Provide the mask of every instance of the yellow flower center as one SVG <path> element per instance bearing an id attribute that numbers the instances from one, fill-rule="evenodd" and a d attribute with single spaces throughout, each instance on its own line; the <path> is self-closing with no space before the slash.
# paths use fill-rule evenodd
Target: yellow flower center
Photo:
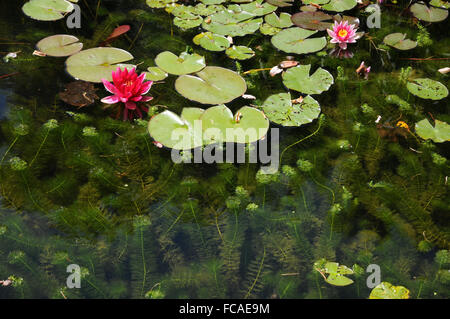
<path id="1" fill-rule="evenodd" d="M 343 38 L 343 37 L 347 36 L 348 32 L 346 31 L 348 30 L 343 29 L 339 30 L 338 35 L 338 36 Z"/>

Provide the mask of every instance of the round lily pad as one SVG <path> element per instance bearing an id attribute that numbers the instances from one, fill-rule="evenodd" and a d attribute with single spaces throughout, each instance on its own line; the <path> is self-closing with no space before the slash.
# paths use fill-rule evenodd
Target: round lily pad
<path id="1" fill-rule="evenodd" d="M 175 0 L 146 0 L 146 3 L 149 7 L 154 8 L 164 8 L 168 5 L 177 1 Z"/>
<path id="2" fill-rule="evenodd" d="M 100 83 L 103 77 L 109 81 L 112 81 L 112 72 L 116 70 L 118 67 L 130 69 L 136 66 L 129 64 L 120 64 L 123 62 L 133 59 L 133 56 L 128 52 L 122 49 L 111 47 L 100 47 L 96 48 L 93 48 L 81 51 L 69 57 L 66 61 L 66 69 L 69 74 L 75 78 L 90 82 L 95 82 Z"/>
<path id="3" fill-rule="evenodd" d="M 229 108 L 224 105 L 219 105 L 207 109 L 201 117 L 204 134 L 203 140 L 205 144 L 208 144 L 220 141 L 221 142 L 251 143 L 261 139 L 266 135 L 269 127 L 269 122 L 262 112 L 252 107 L 245 106 L 238 110 L 234 116 Z"/>
<path id="4" fill-rule="evenodd" d="M 199 71 L 205 67 L 205 58 L 197 54 L 189 54 L 186 52 L 181 53 L 180 56 L 178 56 L 169 51 L 165 51 L 159 54 L 158 54 L 155 60 L 156 65 L 161 69 L 171 74 L 180 75 L 192 73 Z"/>
<path id="5" fill-rule="evenodd" d="M 59 57 L 68 56 L 74 54 L 78 52 L 82 49 L 83 45 L 82 43 L 78 42 L 79 41 L 77 37 L 70 35 L 59 34 L 61 35 L 55 35 L 47 37 L 39 41 L 36 46 L 39 51 L 44 53 L 48 56 Z"/>
<path id="6" fill-rule="evenodd" d="M 310 96 L 306 96 L 301 103 L 293 104 L 290 93 L 282 93 L 269 96 L 263 104 L 262 107 L 264 112 L 270 121 L 285 126 L 300 126 L 311 122 L 319 116 L 321 110 L 319 103 Z"/>
<path id="7" fill-rule="evenodd" d="M 244 60 L 252 58 L 255 54 L 255 53 L 252 49 L 245 46 L 237 46 L 233 45 L 233 46 L 227 49 L 226 52 L 227 56 L 233 59 L 242 60 Z"/>
<path id="8" fill-rule="evenodd" d="M 68 1 L 64 0 L 32 0 L 22 5 L 22 11 L 28 16 L 34 19 L 42 21 L 52 21 L 60 19 L 64 17 L 68 13 L 74 10 L 73 4 Z"/>
<path id="9" fill-rule="evenodd" d="M 441 83 L 437 81 L 426 78 L 418 78 L 413 80 L 415 82 L 407 82 L 407 88 L 409 92 L 419 97 L 424 99 L 439 100 L 444 98 L 448 96 L 448 89 Z"/>
<path id="10" fill-rule="evenodd" d="M 262 23 L 259 29 L 259 30 L 262 34 L 266 35 L 270 35 L 272 36 L 276 34 L 283 29 L 277 28 L 272 26 L 267 23 Z"/>
<path id="11" fill-rule="evenodd" d="M 423 119 L 415 124 L 415 131 L 421 138 L 426 139 L 430 139 L 437 143 L 441 143 L 443 142 L 450 141 L 450 125 L 443 121 L 435 120 L 435 124 L 434 128 L 427 119 Z"/>
<path id="12" fill-rule="evenodd" d="M 156 81 L 160 81 L 165 79 L 168 75 L 168 73 L 167 73 L 158 67 L 149 67 L 147 70 L 145 79 L 147 80 Z"/>
<path id="13" fill-rule="evenodd" d="M 299 65 L 299 66 L 291 68 L 284 72 L 282 76 L 284 85 L 290 89 L 301 92 L 305 94 L 319 94 L 329 89 L 334 82 L 333 76 L 326 70 L 319 67 L 310 77 L 310 73 L 311 65 Z"/>
<path id="14" fill-rule="evenodd" d="M 238 6 L 230 5 L 228 8 L 234 11 L 245 12 L 251 13 L 252 15 L 257 16 L 263 16 L 273 12 L 277 9 L 277 7 L 269 3 L 262 0 L 258 0 L 250 3 L 241 4 Z"/>
<path id="15" fill-rule="evenodd" d="M 314 30 L 318 30 L 323 31 L 332 26 L 332 16 L 320 11 L 314 12 L 298 12 L 292 16 L 292 22 L 297 26 L 305 29 Z"/>
<path id="16" fill-rule="evenodd" d="M 148 130 L 153 139 L 158 142 L 167 147 L 182 150 L 195 148 L 203 145 L 201 126 L 199 122 L 195 123 L 196 119 L 198 121 L 205 110 L 198 108 L 184 108 L 180 116 L 168 110 L 158 114 L 151 118 L 148 125 Z"/>
<path id="17" fill-rule="evenodd" d="M 216 34 L 222 35 L 239 36 L 244 36 L 248 34 L 252 34 L 257 31 L 263 20 L 262 18 L 255 18 L 254 19 L 255 15 L 246 11 L 238 12 L 229 9 L 221 11 L 210 16 L 203 21 L 202 26 L 205 30 L 210 31 Z"/>
<path id="18" fill-rule="evenodd" d="M 420 3 L 415 3 L 410 7 L 410 11 L 412 12 L 414 16 L 420 20 L 428 22 L 439 22 L 445 20 L 448 16 L 448 10 L 431 6 L 432 7 L 429 7 L 425 4 L 422 2 L 418 2 Z"/>
<path id="19" fill-rule="evenodd" d="M 198 16 L 191 19 L 184 19 L 177 17 L 174 18 L 173 21 L 176 26 L 184 30 L 194 28 L 202 24 L 203 20 L 203 18 L 199 16 Z"/>
<path id="20" fill-rule="evenodd" d="M 265 22 L 274 27 L 279 28 L 287 28 L 292 26 L 293 24 L 291 20 L 291 15 L 287 13 L 282 13 L 281 12 L 279 16 L 274 12 L 265 16 Z"/>
<path id="21" fill-rule="evenodd" d="M 388 282 L 382 282 L 374 288 L 371 292 L 369 298 L 370 299 L 409 299 L 409 290 L 406 288 L 402 286 L 394 286 Z"/>
<path id="22" fill-rule="evenodd" d="M 226 1 L 227 0 L 200 0 L 203 4 L 208 5 L 215 5 L 220 4 Z"/>
<path id="23" fill-rule="evenodd" d="M 357 5 L 357 0 L 331 0 L 331 1 L 323 5 L 322 4 L 322 9 L 325 10 L 330 11 L 341 12 L 349 10 L 353 8 Z"/>
<path id="24" fill-rule="evenodd" d="M 223 51 L 230 47 L 230 41 L 225 37 L 221 35 L 214 34 L 210 32 L 203 32 L 194 37 L 193 40 L 194 43 L 201 46 L 205 49 L 211 51 Z"/>
<path id="25" fill-rule="evenodd" d="M 404 39 L 406 38 L 406 34 L 398 33 L 393 33 L 386 36 L 383 41 L 386 44 L 400 50 L 409 50 L 414 48 L 417 46 L 417 42 L 409 39 Z"/>
<path id="26" fill-rule="evenodd" d="M 266 2 L 270 3 L 272 5 L 279 7 L 290 7 L 294 1 L 295 0 L 266 0 Z"/>
<path id="27" fill-rule="evenodd" d="M 432 5 L 432 6 L 446 9 L 450 9 L 450 3 L 448 1 L 440 0 L 432 0 L 431 2 L 430 0 L 430 5 Z"/>
<path id="28" fill-rule="evenodd" d="M 178 78 L 175 83 L 175 87 L 178 92 L 185 97 L 191 100 L 206 104 L 221 104 L 229 102 L 244 94 L 247 88 L 245 80 L 237 73 L 221 67 L 209 66 L 194 75 L 183 75 Z"/>
<path id="29" fill-rule="evenodd" d="M 221 5 L 206 5 L 202 3 L 198 3 L 192 10 L 192 13 L 202 16 L 206 16 L 211 15 L 217 12 L 224 10 L 224 7 Z"/>
<path id="30" fill-rule="evenodd" d="M 272 37 L 271 41 L 274 46 L 279 49 L 283 51 L 288 53 L 305 54 L 314 52 L 319 51 L 326 46 L 327 42 L 325 37 L 315 38 L 308 38 L 317 32 L 296 27 L 292 27 L 281 31 Z"/>

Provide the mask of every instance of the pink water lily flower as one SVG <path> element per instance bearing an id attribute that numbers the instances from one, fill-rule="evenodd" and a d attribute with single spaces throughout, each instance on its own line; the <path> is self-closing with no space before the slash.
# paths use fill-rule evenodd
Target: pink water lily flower
<path id="1" fill-rule="evenodd" d="M 136 102 L 147 102 L 153 99 L 152 97 L 143 95 L 148 93 L 152 85 L 153 81 L 144 81 L 145 77 L 145 72 L 138 76 L 134 68 L 128 71 L 125 67 L 123 71 L 119 66 L 112 74 L 113 83 L 108 82 L 106 79 L 101 79 L 107 91 L 108 91 L 114 95 L 105 97 L 100 100 L 104 103 L 109 104 L 115 104 L 120 102 L 124 103 L 125 108 L 124 109 L 123 120 L 128 120 L 130 111 L 133 119 L 135 112 L 136 112 L 139 118 L 142 118 L 142 111 L 148 112 L 148 108 L 137 104 Z"/>
<path id="2" fill-rule="evenodd" d="M 357 28 L 352 24 L 348 24 L 348 21 L 343 21 L 339 22 L 339 24 L 336 20 L 332 30 L 326 29 L 331 38 L 331 43 L 338 43 L 341 49 L 346 50 L 347 48 L 347 43 L 355 43 L 358 37 L 356 33 Z"/>

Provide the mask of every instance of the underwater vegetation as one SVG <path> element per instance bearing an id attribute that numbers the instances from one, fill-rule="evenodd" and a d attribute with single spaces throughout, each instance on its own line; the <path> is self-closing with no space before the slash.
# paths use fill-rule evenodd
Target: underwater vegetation
<path id="1" fill-rule="evenodd" d="M 445 1 L 269 0 L 244 1 L 108 0 L 94 1 L 34 0 L 7 3 L 1 13 L 0 50 L 0 95 L 0 148 L 0 298 L 350 298 L 450 298 L 449 152 L 448 72 L 450 40 L 447 36 L 449 3 Z M 279 151 L 279 168 L 268 172 L 265 165 L 245 158 L 267 141 L 272 155 Z M 199 152 L 214 149 L 214 155 L 233 149 L 234 159 L 196 162 Z M 81 289 L 67 287 L 68 265 L 80 265 Z M 380 269 L 380 281 L 368 286 L 373 269 Z M 174 162 L 170 153 L 177 150 L 184 161 Z M 69 21 L 79 19 L 80 27 L 71 28 Z M 244 134 L 254 129 L 258 134 Z"/>

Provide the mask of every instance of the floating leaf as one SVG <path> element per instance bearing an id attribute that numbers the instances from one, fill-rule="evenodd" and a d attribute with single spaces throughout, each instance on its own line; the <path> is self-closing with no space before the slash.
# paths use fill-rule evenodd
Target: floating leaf
<path id="1" fill-rule="evenodd" d="M 266 2 L 270 3 L 272 5 L 279 7 L 290 7 L 294 1 L 295 0 L 266 0 Z"/>
<path id="2" fill-rule="evenodd" d="M 352 269 L 344 265 L 340 265 L 336 262 L 327 262 L 324 258 L 314 263 L 314 269 L 321 273 L 327 283 L 337 286 L 346 286 L 352 284 L 354 281 L 344 275 L 350 275 L 354 273 Z"/>
<path id="3" fill-rule="evenodd" d="M 221 35 L 214 34 L 210 32 L 203 32 L 194 37 L 193 40 L 194 43 L 201 46 L 205 49 L 211 51 L 223 51 L 230 47 L 230 41 L 225 37 Z"/>
<path id="4" fill-rule="evenodd" d="M 230 70 L 221 67 L 209 66 L 194 75 L 183 75 L 178 78 L 175 83 L 175 87 L 178 92 L 185 97 L 191 100 L 206 104 L 220 104 L 229 102 L 244 94 L 247 88 L 245 80 L 238 74 Z"/>
<path id="5" fill-rule="evenodd" d="M 226 1 L 227 0 L 200 0 L 203 4 L 208 5 L 215 5 L 220 4 Z"/>
<path id="6" fill-rule="evenodd" d="M 417 46 L 417 42 L 409 39 L 404 39 L 406 38 L 406 34 L 398 33 L 393 33 L 386 36 L 383 41 L 384 43 L 400 50 L 409 50 L 414 48 Z"/>
<path id="7" fill-rule="evenodd" d="M 203 18 L 199 16 L 196 17 L 192 19 L 182 19 L 178 17 L 176 17 L 173 19 L 174 25 L 184 30 L 194 28 L 202 24 L 203 20 Z"/>
<path id="8" fill-rule="evenodd" d="M 412 12 L 414 16 L 420 20 L 428 22 L 439 22 L 445 20 L 448 16 L 448 10 L 440 8 L 433 7 L 429 7 L 422 2 L 418 2 L 420 3 L 415 3 L 410 7 L 410 11 Z"/>
<path id="9" fill-rule="evenodd" d="M 270 35 L 272 36 L 276 34 L 280 31 L 283 30 L 272 26 L 267 23 L 262 23 L 259 29 L 259 30 L 262 34 L 266 35 Z"/>
<path id="10" fill-rule="evenodd" d="M 263 2 L 262 0 L 258 0 L 250 3 L 242 4 L 238 6 L 236 5 L 232 5 L 228 6 L 228 8 L 236 12 L 245 12 L 250 13 L 255 16 L 263 16 L 273 12 L 277 9 L 277 7 L 272 5 L 271 4 L 267 2 Z"/>
<path id="11" fill-rule="evenodd" d="M 413 80 L 415 82 L 407 82 L 407 88 L 409 92 L 421 98 L 426 99 L 439 100 L 444 98 L 448 96 L 448 89 L 441 83 L 437 81 L 426 78 L 418 78 Z"/>
<path id="12" fill-rule="evenodd" d="M 302 3 L 306 5 L 309 4 L 313 4 L 322 5 L 326 4 L 330 2 L 330 0 L 302 0 Z"/>
<path id="13" fill-rule="evenodd" d="M 149 7 L 154 8 L 164 8 L 168 5 L 177 1 L 175 0 L 146 0 L 146 3 Z"/>
<path id="14" fill-rule="evenodd" d="M 128 25 L 121 25 L 113 30 L 111 34 L 108 36 L 104 42 L 107 43 L 111 42 L 111 41 L 120 36 L 123 34 L 124 34 L 130 30 L 130 26 Z"/>
<path id="15" fill-rule="evenodd" d="M 39 41 L 36 46 L 39 51 L 44 53 L 48 56 L 59 57 L 68 56 L 74 54 L 78 52 L 82 49 L 83 45 L 82 43 L 78 42 L 79 41 L 77 37 L 70 35 L 54 35 L 45 38 Z"/>
<path id="16" fill-rule="evenodd" d="M 450 3 L 448 1 L 438 0 L 432 0 L 431 2 L 430 0 L 430 5 L 441 8 L 448 9 L 450 8 Z"/>
<path id="17" fill-rule="evenodd" d="M 168 75 L 168 73 L 167 73 L 158 67 L 149 67 L 147 70 L 145 79 L 147 80 L 156 81 L 160 81 L 165 79 Z"/>
<path id="18" fill-rule="evenodd" d="M 65 90 L 59 93 L 59 98 L 66 103 L 74 106 L 81 107 L 87 106 L 94 103 L 96 99 L 99 99 L 95 92 L 97 90 L 92 83 L 87 82 L 83 81 L 75 81 L 65 85 Z"/>
<path id="19" fill-rule="evenodd" d="M 232 10 L 224 10 L 214 14 L 204 20 L 202 26 L 205 30 L 210 31 L 216 34 L 223 35 L 229 35 L 233 37 L 238 36 L 244 36 L 248 34 L 252 34 L 257 30 L 264 20 L 261 18 L 253 18 L 256 16 L 254 14 L 244 11 L 240 12 L 236 12 Z"/>
<path id="20" fill-rule="evenodd" d="M 199 71 L 205 67 L 205 58 L 197 54 L 189 54 L 186 52 L 181 53 L 180 56 L 178 56 L 169 51 L 165 51 L 159 54 L 158 54 L 155 60 L 156 65 L 161 69 L 171 74 L 180 75 L 193 73 Z"/>
<path id="21" fill-rule="evenodd" d="M 432 139 L 434 142 L 439 143 L 445 142 L 450 140 L 450 125 L 444 121 L 435 120 L 435 124 L 434 128 L 427 119 L 423 119 L 415 124 L 415 131 L 421 138 L 426 139 Z"/>
<path id="22" fill-rule="evenodd" d="M 242 60 L 244 60 L 252 58 L 255 54 L 255 53 L 252 49 L 245 46 L 234 46 L 233 44 L 233 46 L 227 49 L 226 52 L 227 56 L 228 56 L 233 59 Z"/>
<path id="23" fill-rule="evenodd" d="M 311 65 L 301 65 L 296 67 L 291 68 L 284 72 L 282 76 L 284 85 L 290 89 L 301 92 L 305 94 L 319 94 L 329 89 L 334 82 L 333 76 L 327 71 L 319 67 L 310 77 L 310 73 Z"/>
<path id="24" fill-rule="evenodd" d="M 202 136 L 202 130 L 201 126 L 194 122 L 199 120 L 201 115 L 203 114 L 204 110 L 199 108 L 184 108 L 180 117 L 176 114 L 168 110 L 158 114 L 151 118 L 148 125 L 148 130 L 153 139 L 158 142 L 167 147 L 183 150 L 188 149 L 195 148 L 203 145 Z"/>
<path id="25" fill-rule="evenodd" d="M 103 77 L 109 81 L 112 81 L 112 72 L 116 70 L 118 67 L 130 69 L 134 67 L 134 65 L 126 64 L 121 64 L 119 63 L 133 59 L 133 56 L 128 52 L 122 49 L 110 47 L 100 47 L 96 48 L 93 48 L 81 51 L 69 57 L 66 61 L 66 71 L 75 78 L 90 82 L 95 82 L 100 83 Z"/>
<path id="26" fill-rule="evenodd" d="M 208 16 L 213 14 L 217 12 L 223 11 L 225 8 L 221 5 L 206 5 L 202 3 L 200 3 L 193 7 L 192 12 L 193 13 L 197 15 L 204 16 Z"/>
<path id="27" fill-rule="evenodd" d="M 73 4 L 65 0 L 32 0 L 22 5 L 22 11 L 28 16 L 34 19 L 44 21 L 52 21 L 56 20 L 61 19 L 68 13 L 74 10 Z"/>
<path id="28" fill-rule="evenodd" d="M 291 20 L 291 15 L 287 13 L 280 13 L 280 17 L 274 12 L 265 16 L 265 22 L 274 27 L 279 28 L 287 28 L 292 26 L 293 24 Z"/>
<path id="29" fill-rule="evenodd" d="M 369 299 L 409 299 L 409 290 L 406 288 L 402 286 L 394 286 L 388 282 L 382 282 L 374 288 L 372 290 L 370 294 Z"/>
<path id="30" fill-rule="evenodd" d="M 270 121 L 285 126 L 300 126 L 311 122 L 319 116 L 321 110 L 319 103 L 310 96 L 306 96 L 301 103 L 292 104 L 291 93 L 281 93 L 269 96 L 263 104 L 262 109 Z"/>
<path id="31" fill-rule="evenodd" d="M 269 126 L 269 122 L 263 113 L 255 108 L 246 106 L 243 107 L 237 111 L 234 117 L 231 110 L 224 105 L 219 105 L 207 109 L 201 117 L 203 129 L 206 134 L 204 136 L 204 143 L 207 144 L 219 142 L 252 143 L 264 137 L 267 133 Z M 219 131 L 221 136 L 217 136 Z"/>
<path id="32" fill-rule="evenodd" d="M 288 53 L 305 54 L 314 52 L 319 51 L 325 47 L 327 42 L 325 37 L 315 38 L 308 38 L 317 32 L 296 27 L 292 27 L 281 31 L 272 37 L 271 41 L 274 46 L 279 49 L 283 51 Z"/>
<path id="33" fill-rule="evenodd" d="M 314 30 L 318 30 L 322 31 L 328 29 L 326 28 L 331 28 L 332 24 L 332 16 L 320 11 L 314 12 L 298 12 L 292 16 L 292 22 L 297 26 L 305 29 Z"/>
<path id="34" fill-rule="evenodd" d="M 341 12 L 349 10 L 353 8 L 357 5 L 357 0 L 331 0 L 331 1 L 323 5 L 322 4 L 322 9 L 325 10 L 330 11 Z"/>

